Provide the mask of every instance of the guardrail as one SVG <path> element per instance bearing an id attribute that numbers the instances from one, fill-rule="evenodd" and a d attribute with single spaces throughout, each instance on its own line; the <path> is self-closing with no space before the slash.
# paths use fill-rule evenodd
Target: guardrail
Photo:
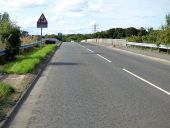
<path id="1" fill-rule="evenodd" d="M 5 50 L 0 50 L 0 56 L 6 55 L 5 54 Z"/>
<path id="2" fill-rule="evenodd" d="M 37 41 L 39 42 L 34 42 L 30 44 L 21 45 L 20 48 L 21 50 L 24 49 L 30 48 L 38 45 L 41 45 L 41 41 Z M 50 41 L 54 41 L 58 42 L 58 40 L 53 38 L 45 38 L 47 39 L 43 39 L 42 42 L 44 45 L 45 41 L 50 40 Z M 0 50 L 0 56 L 2 56 L 6 54 L 6 51 L 4 50 Z"/>
<path id="3" fill-rule="evenodd" d="M 170 52 L 170 47 L 169 47 L 165 45 L 161 45 L 157 46 L 156 44 L 146 43 L 130 42 L 128 42 L 124 39 L 105 39 L 100 38 L 96 39 L 90 39 L 80 41 L 82 42 L 87 42 L 96 44 L 100 45 L 109 46 L 117 47 L 115 46 L 122 47 L 122 46 L 125 47 L 127 46 L 128 48 L 129 46 L 140 47 L 146 48 L 157 49 L 160 51 L 167 51 L 168 55 Z"/>
<path id="4" fill-rule="evenodd" d="M 141 43 L 132 42 L 128 42 L 127 41 L 126 46 L 134 46 L 141 47 L 152 48 L 163 49 L 170 50 L 170 47 L 169 47 L 165 45 L 160 45 L 158 46 L 155 44 Z"/>
<path id="5" fill-rule="evenodd" d="M 166 51 L 168 55 L 169 53 L 170 55 L 170 47 L 169 47 L 165 45 L 159 45 L 159 46 L 155 44 L 142 43 L 132 42 L 127 42 L 126 45 L 128 48 L 129 46 L 136 47 L 141 47 L 146 48 L 157 49 L 160 51 L 158 52 L 162 51 Z"/>

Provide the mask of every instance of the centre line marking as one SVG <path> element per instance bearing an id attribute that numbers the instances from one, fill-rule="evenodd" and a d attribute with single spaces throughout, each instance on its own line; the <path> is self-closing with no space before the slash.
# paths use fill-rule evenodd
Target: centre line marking
<path id="1" fill-rule="evenodd" d="M 150 85 L 155 88 L 163 92 L 168 95 L 170 95 L 170 92 L 167 91 L 161 88 L 150 82 L 146 80 L 141 77 L 140 77 L 137 75 L 131 72 L 126 69 L 123 68 L 123 72 L 124 71 L 139 79 Z"/>
<path id="2" fill-rule="evenodd" d="M 79 45 L 84 48 L 86 47 L 78 43 L 77 44 Z"/>
<path id="3" fill-rule="evenodd" d="M 110 63 L 113 62 L 108 59 L 104 57 L 99 54 L 96 55 L 104 59 Z"/>
<path id="4" fill-rule="evenodd" d="M 86 47 L 87 50 L 93 53 L 95 52 L 91 50 L 87 48 Z"/>

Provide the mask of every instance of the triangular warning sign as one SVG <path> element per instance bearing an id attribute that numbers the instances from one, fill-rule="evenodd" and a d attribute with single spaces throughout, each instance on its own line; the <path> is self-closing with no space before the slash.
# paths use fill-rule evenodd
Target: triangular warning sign
<path id="1" fill-rule="evenodd" d="M 44 15 L 43 13 L 38 20 L 37 23 L 37 28 L 47 28 L 48 24 L 47 20 Z"/>
<path id="2" fill-rule="evenodd" d="M 37 22 L 38 23 L 39 23 L 42 24 L 40 23 L 47 24 L 47 21 L 44 15 L 45 14 L 42 14 Z"/>

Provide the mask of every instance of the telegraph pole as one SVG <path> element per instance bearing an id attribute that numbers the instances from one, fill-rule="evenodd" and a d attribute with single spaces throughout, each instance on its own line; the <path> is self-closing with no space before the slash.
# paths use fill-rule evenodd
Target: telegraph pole
<path id="1" fill-rule="evenodd" d="M 96 33 L 97 29 L 97 26 L 95 22 L 94 27 L 94 31 L 93 29 L 94 33 Z"/>
<path id="2" fill-rule="evenodd" d="M 93 32 L 96 33 L 97 31 L 97 24 L 95 23 L 93 27 Z M 97 40 L 98 36 L 96 39 L 96 44 L 97 42 Z"/>

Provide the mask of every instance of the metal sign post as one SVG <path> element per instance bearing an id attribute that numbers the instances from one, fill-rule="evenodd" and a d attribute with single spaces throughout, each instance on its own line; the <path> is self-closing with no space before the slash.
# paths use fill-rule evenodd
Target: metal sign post
<path id="1" fill-rule="evenodd" d="M 42 26 L 41 28 L 41 47 L 42 45 Z"/>
<path id="2" fill-rule="evenodd" d="M 48 22 L 44 15 L 45 14 L 42 14 L 37 22 L 37 28 L 41 28 L 41 46 L 42 44 L 42 28 L 47 28 L 48 26 Z"/>

